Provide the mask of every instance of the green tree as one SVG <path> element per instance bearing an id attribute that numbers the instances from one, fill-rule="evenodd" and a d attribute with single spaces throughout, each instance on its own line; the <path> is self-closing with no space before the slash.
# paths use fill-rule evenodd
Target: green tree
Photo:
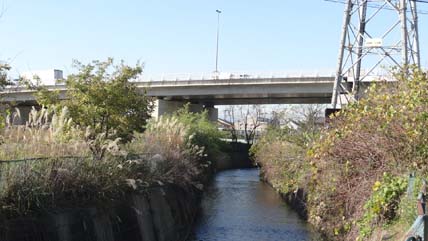
<path id="1" fill-rule="evenodd" d="M 6 64 L 0 63 L 0 90 L 4 88 L 6 86 L 10 84 L 10 82 L 7 76 L 8 71 L 10 70 L 10 66 Z"/>
<path id="2" fill-rule="evenodd" d="M 102 134 L 105 139 L 114 139 L 119 137 L 124 141 L 131 140 L 133 132 L 142 132 L 150 115 L 152 108 L 152 104 L 151 99 L 146 97 L 144 92 L 142 94 L 133 81 L 142 73 L 142 67 L 139 63 L 134 67 L 126 65 L 122 62 L 117 65 L 114 64 L 113 59 L 109 58 L 106 62 L 97 61 L 93 61 L 89 64 L 83 64 L 75 60 L 73 66 L 77 68 L 78 72 L 67 77 L 65 81 L 67 89 L 67 99 L 59 104 L 68 107 L 70 115 L 75 123 L 84 127 L 91 127 L 92 131 L 91 139 L 95 139 L 98 134 Z"/>

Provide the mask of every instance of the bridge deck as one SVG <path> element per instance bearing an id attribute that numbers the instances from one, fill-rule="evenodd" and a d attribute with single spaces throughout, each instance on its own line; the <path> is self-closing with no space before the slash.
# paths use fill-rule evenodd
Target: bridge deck
<path id="1" fill-rule="evenodd" d="M 313 103 L 330 103 L 334 77 L 294 77 L 272 78 L 250 78 L 228 79 L 192 80 L 178 81 L 180 80 L 156 81 L 145 81 L 135 82 L 140 90 L 150 96 L 160 99 L 167 100 L 188 101 L 194 103 L 219 105 L 230 104 L 246 104 Z M 34 90 L 21 87 L 7 88 L 2 94 L 4 102 L 34 102 Z M 57 85 L 53 86 L 45 86 L 51 90 L 59 90 L 61 94 L 60 98 L 65 98 L 65 85 Z"/>

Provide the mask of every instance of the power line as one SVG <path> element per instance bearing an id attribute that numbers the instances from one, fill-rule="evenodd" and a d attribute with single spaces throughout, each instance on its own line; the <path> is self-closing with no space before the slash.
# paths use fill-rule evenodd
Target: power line
<path id="1" fill-rule="evenodd" d="M 343 4 L 345 4 L 348 3 L 344 0 L 322 0 L 328 2 Z M 366 6 L 369 8 L 377 9 L 381 6 L 375 4 L 372 2 L 373 4 Z M 428 11 L 422 10 L 417 10 L 418 14 L 427 15 L 428 15 Z M 421 3 L 428 3 L 428 0 L 411 0 L 409 1 L 413 1 Z M 386 10 L 395 11 L 397 10 L 395 9 L 384 6 L 383 8 Z"/>

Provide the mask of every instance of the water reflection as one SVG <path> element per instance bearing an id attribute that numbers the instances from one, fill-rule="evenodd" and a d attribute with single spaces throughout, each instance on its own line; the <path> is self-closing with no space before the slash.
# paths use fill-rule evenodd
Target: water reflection
<path id="1" fill-rule="evenodd" d="M 243 169 L 241 170 L 233 170 L 221 172 L 217 175 L 213 184 L 207 188 L 202 203 L 202 213 L 195 230 L 194 237 L 190 240 L 197 241 L 232 241 L 243 240 L 247 241 L 294 240 L 298 241 L 303 240 L 312 240 L 313 236 L 305 222 L 299 218 L 295 212 L 286 206 L 277 193 L 269 186 L 259 181 L 259 173 L 258 169 Z"/>

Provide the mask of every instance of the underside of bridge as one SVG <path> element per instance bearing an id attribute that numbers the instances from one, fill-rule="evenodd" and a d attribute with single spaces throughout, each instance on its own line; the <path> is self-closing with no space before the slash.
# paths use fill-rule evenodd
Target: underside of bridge
<path id="1" fill-rule="evenodd" d="M 158 98 L 159 100 L 168 101 L 180 102 L 204 105 L 235 105 L 258 104 L 327 104 L 331 102 L 331 95 L 327 94 L 323 96 L 318 95 L 314 96 L 306 96 L 303 98 L 298 96 L 292 97 L 293 96 L 283 97 L 279 96 L 259 97 L 245 97 L 235 98 L 232 96 L 223 96 L 220 98 L 209 98 L 201 96 L 184 96 L 166 97 L 162 97 Z"/>
<path id="2" fill-rule="evenodd" d="M 189 110 L 192 112 L 199 112 L 207 109 L 209 116 L 210 120 L 215 121 L 218 117 L 218 110 L 213 106 L 220 105 L 236 105 L 259 104 L 326 104 L 330 103 L 331 99 L 331 95 L 328 95 L 324 97 L 317 96 L 315 97 L 307 97 L 303 99 L 300 97 L 290 97 L 284 98 L 285 97 L 256 98 L 228 98 L 214 99 L 189 97 L 183 96 L 171 98 L 167 97 L 158 99 L 155 102 L 155 109 L 153 113 L 152 112 L 152 117 L 158 118 L 164 114 L 172 113 L 183 107 L 187 104 L 189 104 Z"/>
<path id="3" fill-rule="evenodd" d="M 202 104 L 194 103 L 186 101 L 160 100 L 159 99 L 155 101 L 155 106 L 154 110 L 152 114 L 152 117 L 157 118 L 165 114 L 169 114 L 173 113 L 183 107 L 187 104 L 189 104 L 189 111 L 194 112 L 201 112 L 205 110 L 209 111 L 208 112 L 209 118 L 212 121 L 217 121 L 218 117 L 218 110 L 211 104 Z"/>
<path id="4" fill-rule="evenodd" d="M 218 117 L 218 110 L 214 106 L 223 105 L 228 105 L 269 104 L 329 104 L 331 100 L 331 95 L 327 95 L 324 97 L 317 96 L 315 97 L 307 97 L 303 98 L 299 97 L 287 97 L 251 98 L 230 98 L 224 97 L 220 99 L 199 98 L 182 96 L 172 98 L 168 97 L 155 100 L 155 109 L 151 116 L 157 118 L 165 114 L 172 113 L 183 107 L 188 103 L 190 112 L 200 112 L 207 109 L 210 120 L 215 121 Z"/>

